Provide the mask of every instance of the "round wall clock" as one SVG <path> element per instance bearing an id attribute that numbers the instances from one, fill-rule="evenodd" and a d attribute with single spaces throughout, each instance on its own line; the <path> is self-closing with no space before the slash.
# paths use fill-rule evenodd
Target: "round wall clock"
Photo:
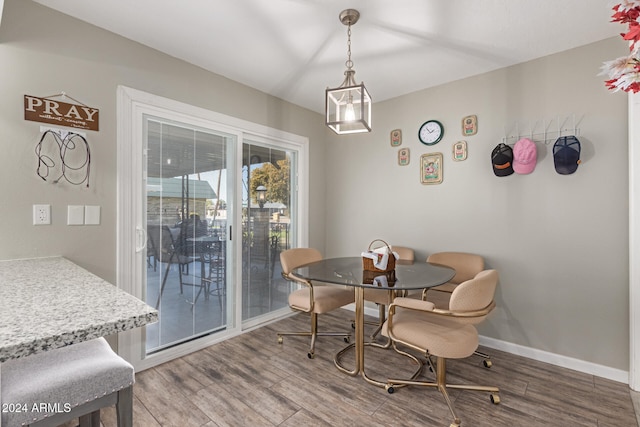
<path id="1" fill-rule="evenodd" d="M 419 127 L 418 133 L 419 141 L 426 145 L 433 145 L 437 143 L 442 139 L 444 132 L 444 127 L 439 121 L 435 120 L 428 120 Z"/>

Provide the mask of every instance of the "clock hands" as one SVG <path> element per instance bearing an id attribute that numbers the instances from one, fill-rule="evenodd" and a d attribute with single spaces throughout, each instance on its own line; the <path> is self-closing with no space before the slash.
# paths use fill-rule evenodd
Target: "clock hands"
<path id="1" fill-rule="evenodd" d="M 444 130 L 442 124 L 436 120 L 428 120 L 419 128 L 418 134 L 419 140 L 423 143 L 427 145 L 433 145 L 440 141 L 442 137 Z"/>

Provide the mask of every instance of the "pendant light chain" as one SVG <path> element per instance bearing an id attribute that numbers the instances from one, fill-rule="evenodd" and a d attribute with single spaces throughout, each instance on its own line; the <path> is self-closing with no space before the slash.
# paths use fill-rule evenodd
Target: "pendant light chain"
<path id="1" fill-rule="evenodd" d="M 354 9 L 345 9 L 339 15 L 340 22 L 347 27 L 347 59 L 345 63 L 346 69 L 342 83 L 334 89 L 327 88 L 325 92 L 325 105 L 326 111 L 325 124 L 337 134 L 345 134 L 371 132 L 371 98 L 363 83 L 359 84 L 355 82 L 355 76 L 354 64 L 351 57 L 351 37 L 352 33 L 351 26 L 358 22 L 361 13 Z"/>
<path id="2" fill-rule="evenodd" d="M 349 24 L 347 33 L 348 35 L 348 41 L 347 45 L 348 47 L 347 51 L 348 55 L 348 59 L 345 63 L 345 64 L 349 70 L 351 70 L 353 66 L 353 62 L 351 59 L 351 24 Z"/>

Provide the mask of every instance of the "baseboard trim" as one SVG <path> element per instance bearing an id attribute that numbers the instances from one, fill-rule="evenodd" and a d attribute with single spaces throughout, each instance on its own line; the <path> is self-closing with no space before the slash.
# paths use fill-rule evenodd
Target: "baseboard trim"
<path id="1" fill-rule="evenodd" d="M 578 359 L 512 343 L 484 336 L 480 336 L 480 344 L 487 347 L 547 363 L 585 373 L 627 384 L 629 383 L 629 372 L 585 361 Z"/>
<path id="2" fill-rule="evenodd" d="M 627 384 L 629 384 L 629 372 L 585 361 L 578 359 L 512 343 L 484 336 L 479 337 L 480 344 L 486 347 L 529 358 L 538 361 L 547 363 L 615 381 Z M 376 307 L 369 307 L 365 306 L 365 315 L 369 315 L 374 317 L 378 317 L 378 311 Z M 355 305 L 351 304 L 343 307 L 347 309 L 355 312 Z"/>

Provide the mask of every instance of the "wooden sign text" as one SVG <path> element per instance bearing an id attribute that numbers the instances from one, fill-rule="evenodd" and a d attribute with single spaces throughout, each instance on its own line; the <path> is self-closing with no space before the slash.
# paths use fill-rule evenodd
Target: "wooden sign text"
<path id="1" fill-rule="evenodd" d="M 46 98 L 42 98 L 26 95 L 24 97 L 24 106 L 25 120 L 54 124 L 61 126 L 98 131 L 99 129 L 99 109 L 88 107 L 83 105 L 71 104 L 53 100 Z"/>

